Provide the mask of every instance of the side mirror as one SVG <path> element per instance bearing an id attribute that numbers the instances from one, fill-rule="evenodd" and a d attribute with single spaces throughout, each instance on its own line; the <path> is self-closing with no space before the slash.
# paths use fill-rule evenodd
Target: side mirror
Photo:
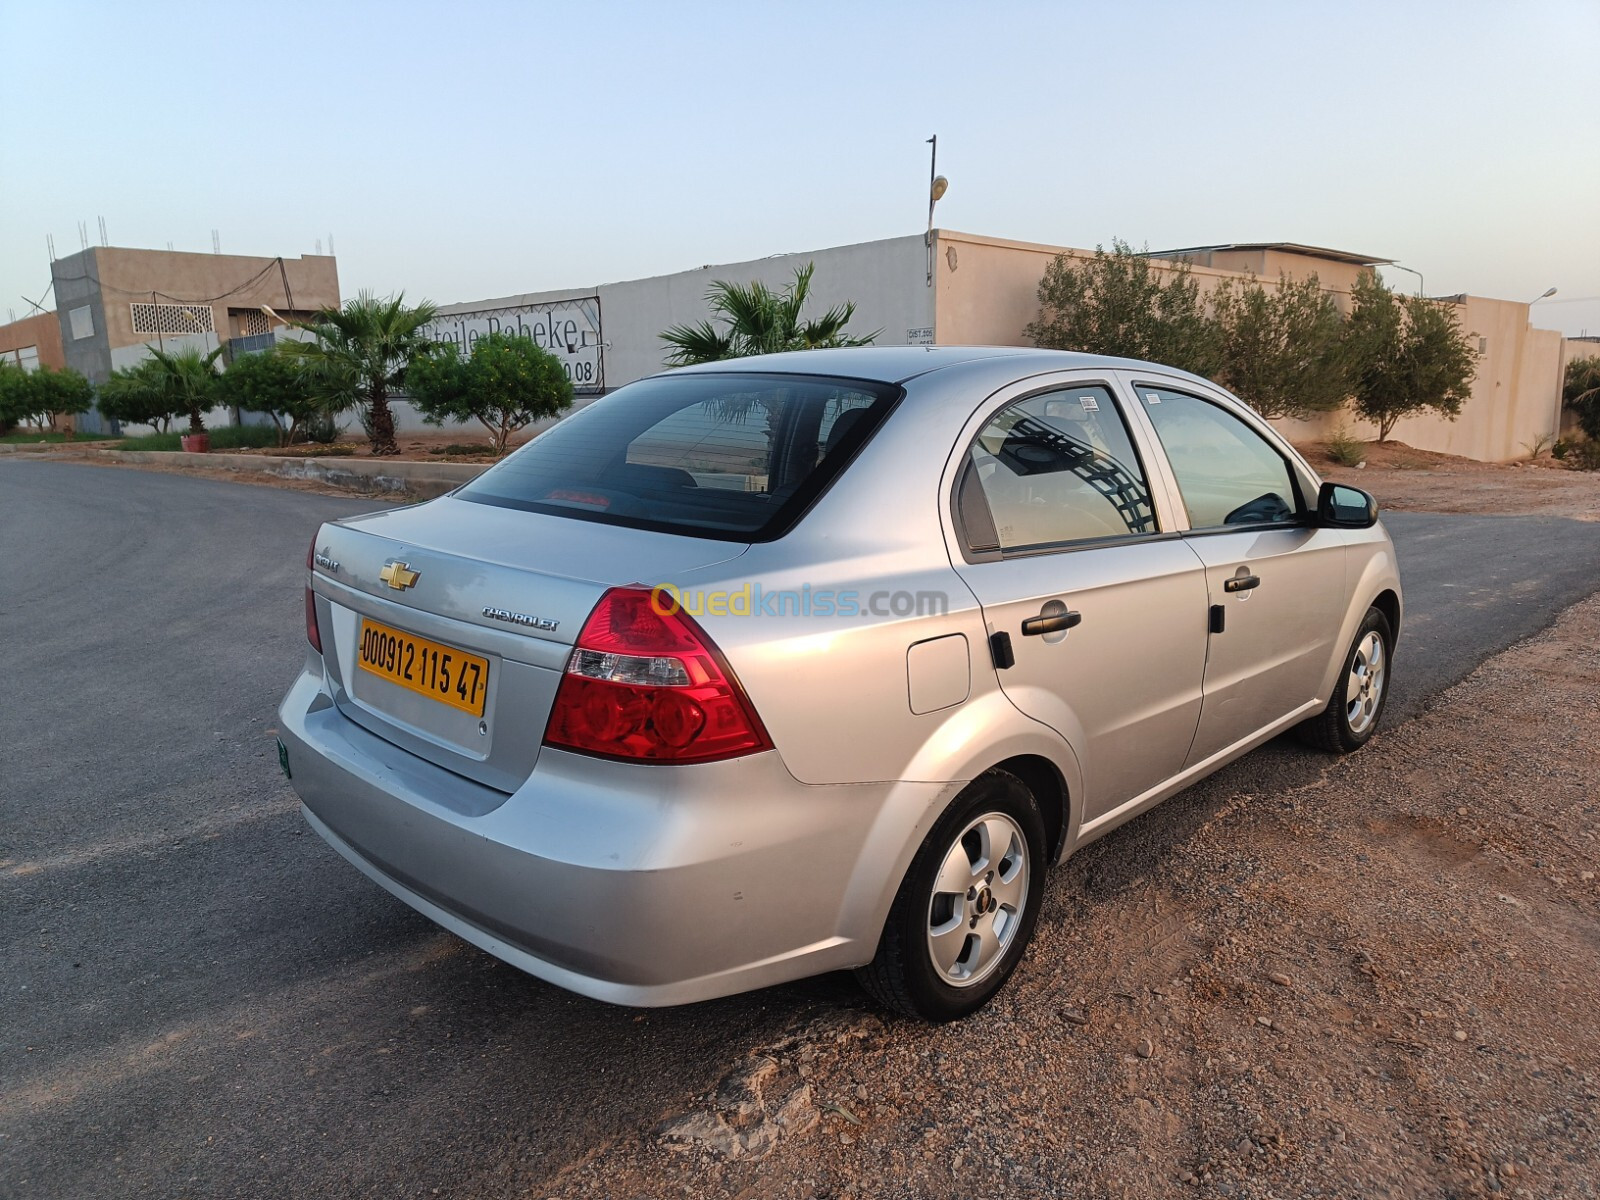
<path id="1" fill-rule="evenodd" d="M 1343 484 L 1323 482 L 1318 496 L 1317 515 L 1318 524 L 1325 527 L 1364 529 L 1376 524 L 1378 517 L 1378 506 L 1375 498 L 1362 490 Z"/>

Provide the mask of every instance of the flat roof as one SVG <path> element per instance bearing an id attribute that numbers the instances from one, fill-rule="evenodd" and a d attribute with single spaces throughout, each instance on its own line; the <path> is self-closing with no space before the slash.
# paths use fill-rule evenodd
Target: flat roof
<path id="1" fill-rule="evenodd" d="M 1146 252 L 1145 257 L 1160 258 L 1171 258 L 1216 251 L 1276 251 L 1356 265 L 1372 266 L 1392 264 L 1395 260 L 1333 249 L 1286 242 L 1259 242 L 1255 243 L 1235 243 L 1193 247 L 1156 252 Z"/>

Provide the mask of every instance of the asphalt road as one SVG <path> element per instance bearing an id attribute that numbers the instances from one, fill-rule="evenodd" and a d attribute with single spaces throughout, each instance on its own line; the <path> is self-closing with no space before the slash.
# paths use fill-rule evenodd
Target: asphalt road
<path id="1" fill-rule="evenodd" d="M 684 1009 L 638 1013 L 577 998 L 518 973 L 441 932 L 363 878 L 305 829 L 274 759 L 273 711 L 304 652 L 301 591 L 304 550 L 319 520 L 371 508 L 370 502 L 118 469 L 0 458 L 0 1025 L 0 1197 L 521 1195 L 594 1145 L 676 1110 L 746 1053 L 816 1013 L 864 1004 L 847 978 L 833 977 Z M 1600 587 L 1600 525 L 1555 519 L 1393 514 L 1409 602 L 1388 722 L 1403 720 L 1493 652 L 1543 627 L 1564 607 Z M 1051 884 L 1094 897 L 1150 870 L 1224 799 L 1243 791 L 1268 795 L 1314 777 L 1325 760 L 1281 739 L 1084 851 Z"/>

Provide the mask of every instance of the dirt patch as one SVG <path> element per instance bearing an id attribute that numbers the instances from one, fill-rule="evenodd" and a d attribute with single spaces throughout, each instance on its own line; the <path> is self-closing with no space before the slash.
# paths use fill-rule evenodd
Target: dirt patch
<path id="1" fill-rule="evenodd" d="M 385 457 L 390 461 L 487 463 L 499 461 L 488 438 L 458 431 L 454 433 L 397 433 L 398 454 Z M 347 436 L 330 445 L 298 444 L 291 447 L 230 450 L 229 453 L 298 457 L 342 457 L 373 458 L 369 440 Z M 512 436 L 508 444 L 507 454 L 526 443 L 533 435 L 519 434 Z"/>
<path id="2" fill-rule="evenodd" d="M 1594 1196 L 1600 1177 L 1600 883 L 1600 596 L 1570 609 L 1552 629 L 1486 663 L 1427 712 L 1290 793 L 1239 797 L 1146 873 L 1107 896 L 1075 863 L 1053 876 L 1035 945 L 1011 984 L 987 1010 L 965 1023 L 935 1029 L 847 1009 L 835 1025 L 756 1052 L 720 1086 L 636 1137 L 605 1147 L 537 1192 L 547 1196 L 846 1197 L 1087 1196 Z"/>
<path id="3" fill-rule="evenodd" d="M 1393 441 L 1383 445 L 1368 443 L 1365 449 L 1366 466 L 1362 468 L 1342 467 L 1328 458 L 1324 444 L 1303 444 L 1297 447 L 1323 478 L 1360 487 L 1376 496 L 1382 509 L 1460 513 L 1562 516 L 1587 521 L 1600 520 L 1600 472 L 1572 471 L 1546 453 L 1532 462 L 1505 464 L 1487 463 L 1413 448 Z"/>
<path id="4" fill-rule="evenodd" d="M 367 491 L 356 493 L 352 489 L 310 479 L 290 478 L 264 472 L 194 465 L 187 458 L 181 466 L 157 463 L 121 461 L 115 456 L 81 456 L 55 455 L 58 460 L 105 468 L 148 471 L 307 492 L 348 498 L 356 494 L 380 504 L 399 504 L 414 503 L 422 497 L 405 490 Z"/>

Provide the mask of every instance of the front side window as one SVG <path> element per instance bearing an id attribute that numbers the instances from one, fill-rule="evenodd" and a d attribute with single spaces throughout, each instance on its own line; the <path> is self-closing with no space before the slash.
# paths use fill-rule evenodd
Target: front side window
<path id="1" fill-rule="evenodd" d="M 1155 428 L 1173 470 L 1193 530 L 1290 521 L 1296 518 L 1296 493 L 1287 461 L 1257 431 L 1222 407 L 1185 393 L 1138 383 L 1135 394 Z"/>
<path id="2" fill-rule="evenodd" d="M 900 390 L 890 385 L 823 377 L 684 372 L 642 380 L 601 399 L 547 431 L 455 495 L 469 501 L 696 536 L 768 541 L 786 531 L 854 455 L 898 399 Z"/>
<path id="3" fill-rule="evenodd" d="M 993 521 L 995 548 L 1003 551 L 1157 532 L 1146 479 L 1117 406 L 1106 387 L 1092 384 L 1043 393 L 1003 408 L 984 427 L 969 451 L 967 472 L 977 480 Z"/>

